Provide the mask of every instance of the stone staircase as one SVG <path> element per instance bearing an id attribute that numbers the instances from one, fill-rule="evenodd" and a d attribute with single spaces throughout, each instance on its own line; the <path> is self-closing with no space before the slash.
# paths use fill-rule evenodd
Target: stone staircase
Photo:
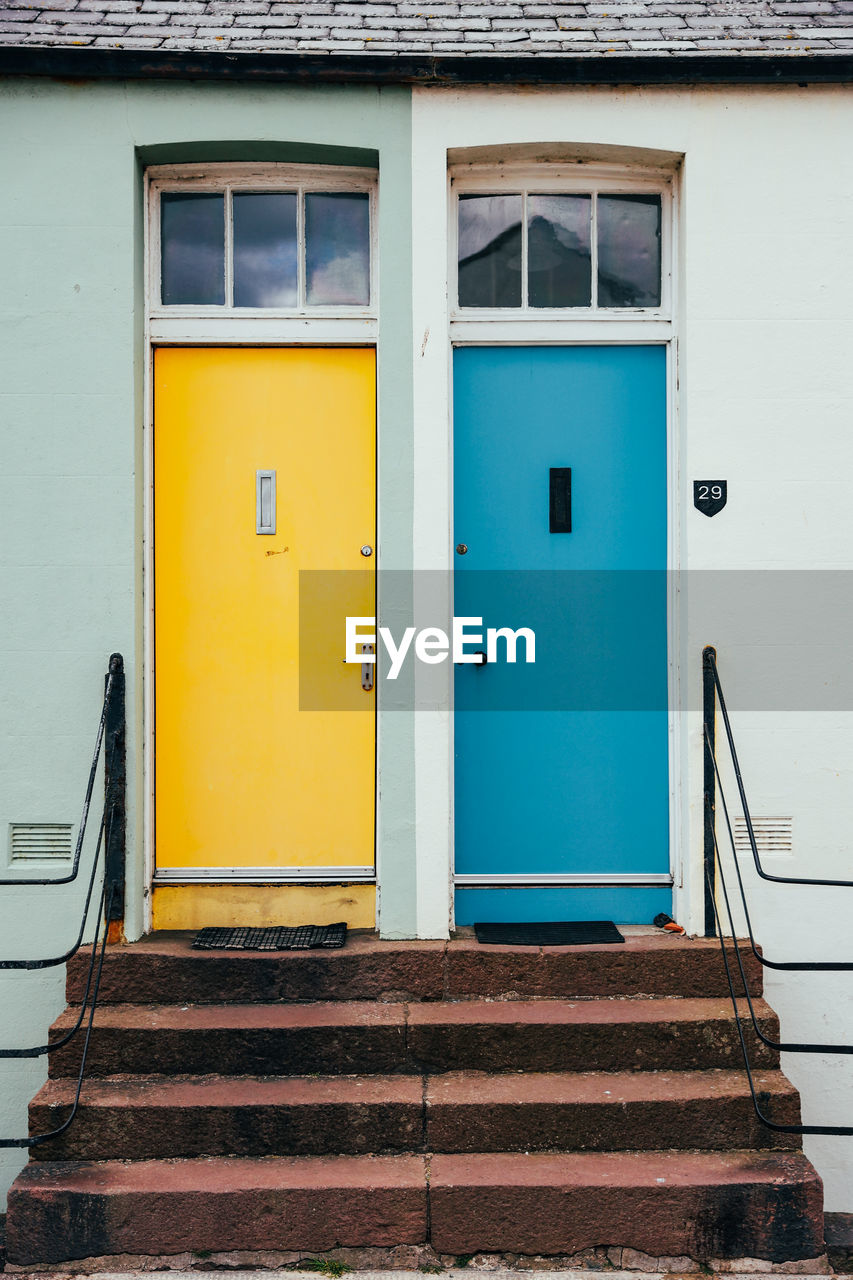
<path id="1" fill-rule="evenodd" d="M 63 1138 L 39 1148 L 10 1191 L 7 1225 L 9 1262 L 24 1266 L 106 1255 L 350 1249 L 429 1245 L 440 1255 L 491 1253 L 569 1256 L 600 1247 L 630 1248 L 656 1257 L 804 1259 L 823 1254 L 822 1184 L 793 1137 L 767 1131 L 754 1120 L 717 942 L 636 933 L 623 945 L 544 949 L 480 947 L 474 939 L 394 943 L 356 934 L 341 951 L 276 954 L 193 952 L 189 935 L 154 934 L 135 945 L 108 948 L 80 1113 Z M 60 1124 L 74 1095 L 81 1037 L 51 1056 L 49 1081 L 31 1104 L 31 1130 L 39 1133 Z M 798 1122 L 799 1100 L 772 1053 L 751 1037 L 752 1058 L 766 1111 L 781 1122 Z M 760 965 L 749 967 L 762 1030 L 776 1037 L 777 1019 L 761 998 Z M 80 956 L 69 968 L 68 996 L 72 1009 L 85 985 L 86 962 Z M 74 1020 L 70 1010 L 55 1025 L 57 1035 Z"/>

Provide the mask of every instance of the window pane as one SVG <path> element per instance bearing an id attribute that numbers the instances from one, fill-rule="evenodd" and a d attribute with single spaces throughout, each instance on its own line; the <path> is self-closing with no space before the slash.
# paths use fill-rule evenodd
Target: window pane
<path id="1" fill-rule="evenodd" d="M 297 304 L 297 193 L 234 193 L 233 198 L 233 235 L 234 305 L 238 307 L 289 307 Z"/>
<path id="2" fill-rule="evenodd" d="M 522 199 L 520 195 L 496 196 L 463 196 L 458 201 L 458 287 L 459 305 L 463 307 L 517 307 L 521 306 Z"/>
<path id="3" fill-rule="evenodd" d="M 528 277 L 529 305 L 533 307 L 570 307 L 591 305 L 591 263 L 590 240 L 591 197 L 582 195 L 529 195 L 528 200 Z"/>
<path id="4" fill-rule="evenodd" d="M 161 299 L 164 304 L 222 305 L 225 301 L 224 242 L 224 195 L 211 193 L 163 193 L 161 197 Z"/>
<path id="5" fill-rule="evenodd" d="M 661 201 L 659 196 L 647 195 L 598 196 L 598 305 L 610 307 L 642 307 L 659 306 L 661 299 Z"/>
<path id="6" fill-rule="evenodd" d="M 305 195 L 306 245 L 306 282 L 308 303 L 316 305 L 367 305 L 369 301 L 369 197 L 366 192 Z"/>

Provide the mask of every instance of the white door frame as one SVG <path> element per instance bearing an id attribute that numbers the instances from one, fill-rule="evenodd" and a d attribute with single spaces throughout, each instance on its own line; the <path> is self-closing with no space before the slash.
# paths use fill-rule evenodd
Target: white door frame
<path id="1" fill-rule="evenodd" d="M 678 191 L 672 169 L 637 171 L 586 163 L 582 165 L 446 166 L 443 193 L 446 211 L 443 357 L 436 348 L 428 357 L 431 330 L 438 327 L 438 289 L 427 264 L 415 281 L 415 341 L 422 346 L 415 353 L 415 449 L 429 449 L 430 466 L 415 470 L 415 567 L 442 567 L 453 583 L 453 461 L 452 364 L 454 347 L 465 345 L 665 345 L 667 352 L 667 451 L 668 687 L 669 698 L 668 747 L 670 867 L 675 917 L 687 919 L 685 872 L 684 736 L 678 709 L 682 704 L 678 584 L 682 553 L 680 490 L 681 458 L 678 389 L 677 267 L 678 259 Z M 597 190 L 661 192 L 662 198 L 662 293 L 660 309 L 640 313 L 621 309 L 597 313 L 584 309 L 582 315 L 539 311 L 508 319 L 508 311 L 467 314 L 454 307 L 456 262 L 455 191 L 513 191 L 531 184 L 548 192 Z M 451 666 L 448 671 L 445 711 L 420 711 L 416 716 L 416 787 L 418 818 L 418 936 L 435 936 L 454 927 L 454 755 Z M 448 424 L 443 451 L 430 446 L 427 436 L 441 415 Z M 443 548 L 426 525 L 427 515 L 442 512 Z M 448 586 L 447 619 L 452 615 L 452 586 Z M 444 902 L 438 885 L 447 884 Z M 447 850 L 446 861 L 441 858 L 442 840 Z"/>
<path id="2" fill-rule="evenodd" d="M 367 347 L 375 350 L 377 441 L 379 436 L 379 358 L 377 218 L 378 182 L 375 171 L 327 166 L 230 164 L 217 166 L 191 164 L 150 167 L 143 182 L 145 287 L 143 422 L 143 520 L 142 543 L 143 577 L 143 701 L 143 933 L 152 930 L 152 885 L 155 877 L 154 766 L 154 458 L 154 352 L 158 347 L 183 346 Z M 310 307 L 265 310 L 227 307 L 163 306 L 160 300 L 160 243 L 159 192 L 173 189 L 214 191 L 295 189 L 327 191 L 362 190 L 370 193 L 370 307 Z M 375 771 L 374 852 L 378 928 L 380 853 L 378 842 L 380 792 L 377 767 Z M 378 584 L 382 551 L 378 503 L 378 459 L 377 455 L 375 564 Z M 378 764 L 380 722 L 377 687 L 376 726 L 376 759 Z M 267 875 L 261 881 L 252 875 L 242 883 L 271 883 L 274 877 Z M 226 257 L 226 279 L 230 281 L 230 245 Z M 236 883 L 238 878 L 223 873 L 223 882 Z M 300 244 L 305 230 L 300 224 Z"/>

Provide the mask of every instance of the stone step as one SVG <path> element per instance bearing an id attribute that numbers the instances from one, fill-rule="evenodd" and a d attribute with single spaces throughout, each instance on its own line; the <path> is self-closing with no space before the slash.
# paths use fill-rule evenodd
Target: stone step
<path id="1" fill-rule="evenodd" d="M 596 999 L 575 1001 L 468 1002 L 412 1005 L 408 1013 L 407 1046 L 410 1059 L 428 1072 L 474 1069 L 496 1072 L 662 1070 L 698 1070 L 739 1065 L 741 1052 L 729 999 Z M 749 1026 L 748 1041 L 752 1064 L 762 1067 L 778 1066 L 778 1056 L 760 1043 Z M 778 1037 L 777 1017 L 761 999 L 754 1002 L 760 1029 L 770 1038 Z"/>
<path id="2" fill-rule="evenodd" d="M 141 1159 L 228 1155 L 246 1156 L 348 1154 L 419 1151 L 424 1150 L 424 1082 L 421 1076 L 168 1077 L 146 1076 L 86 1080 L 76 1120 L 62 1138 L 33 1149 L 37 1159 Z M 49 1080 L 30 1105 L 31 1133 L 47 1132 L 61 1123 L 76 1092 L 76 1080 Z"/>
<path id="3" fill-rule="evenodd" d="M 566 1254 L 599 1245 L 619 1244 L 655 1256 L 683 1256 L 703 1260 L 744 1257 L 781 1261 L 816 1257 L 823 1252 L 822 1183 L 814 1169 L 800 1152 L 663 1152 L 619 1153 L 505 1155 L 501 1154 L 434 1155 L 430 1168 L 430 1213 L 432 1246 L 440 1253 L 510 1252 L 528 1255 Z"/>
<path id="4" fill-rule="evenodd" d="M 796 1135 L 774 1133 L 757 1120 L 744 1071 L 686 1071 L 487 1074 L 457 1071 L 428 1079 L 426 1093 L 426 1148 L 432 1152 L 569 1151 L 604 1151 L 662 1149 L 800 1148 L 802 1140 Z M 798 1124 L 800 1119 L 799 1094 L 780 1071 L 758 1071 L 754 1077 L 767 1117 L 780 1124 Z"/>
<path id="5" fill-rule="evenodd" d="M 33 1157 L 43 1160 L 143 1159 L 229 1155 L 246 1156 L 348 1154 L 418 1151 L 461 1152 L 588 1150 L 795 1148 L 801 1145 L 796 1135 L 776 1134 L 757 1122 L 744 1072 L 714 1070 L 693 1072 L 543 1073 L 490 1075 L 477 1072 L 456 1072 L 436 1077 L 403 1076 L 331 1077 L 117 1077 L 86 1081 L 77 1118 L 62 1139 L 34 1148 Z M 47 1132 L 62 1123 L 75 1096 L 76 1080 L 49 1080 L 30 1106 L 30 1132 Z M 779 1071 L 758 1072 L 754 1080 L 766 1114 L 779 1123 L 799 1123 L 798 1093 Z"/>
<path id="6" fill-rule="evenodd" d="M 260 1005 L 112 1005 L 98 1009 L 86 1068 L 90 1075 L 150 1074 L 305 1075 L 308 1069 L 317 1074 L 362 1074 L 433 1073 L 453 1070 L 538 1071 L 700 1070 L 738 1065 L 740 1052 L 730 1002 L 722 999 L 594 999 L 580 1000 L 417 1002 L 410 1005 L 357 1002 Z M 79 1036 L 50 1055 L 50 1073 L 54 1078 L 76 1075 L 83 1038 Z M 758 1068 L 777 1066 L 777 1055 L 759 1043 L 749 1028 L 748 1037 L 752 1062 Z M 761 999 L 754 1004 L 763 1034 L 778 1037 L 778 1019 Z M 73 1025 L 74 1010 L 67 1010 L 53 1026 L 56 1037 Z"/>
<path id="7" fill-rule="evenodd" d="M 596 1245 L 629 1247 L 656 1256 L 679 1255 L 705 1259 L 746 1256 L 777 1261 L 817 1257 L 823 1250 L 821 1180 L 800 1152 L 659 1152 L 625 1153 L 292 1157 L 283 1158 L 31 1163 L 17 1178 L 9 1195 L 7 1237 L 8 1261 L 21 1267 L 115 1254 L 169 1255 L 187 1251 L 304 1250 L 430 1243 L 440 1253 L 512 1252 L 527 1255 L 571 1254 Z"/>
<path id="8" fill-rule="evenodd" d="M 107 948 L 99 993 L 101 1003 L 199 1003 L 407 999 L 411 1001 L 489 997 L 494 998 L 648 996 L 720 997 L 728 995 L 719 942 L 714 939 L 690 939 L 663 933 L 626 933 L 626 943 L 558 948 L 480 946 L 472 936 L 457 937 L 450 941 L 381 941 L 373 935 L 351 935 L 342 950 L 278 953 L 192 950 L 193 933 L 154 933 L 133 944 Z M 90 960 L 81 952 L 68 964 L 68 1003 L 80 1003 Z M 753 995 L 762 994 L 762 966 L 746 951 L 744 957 Z"/>
<path id="9" fill-rule="evenodd" d="M 17 1179 L 9 1193 L 7 1216 L 7 1261 L 24 1265 L 119 1254 L 169 1255 L 188 1251 L 295 1250 L 325 1251 L 339 1244 L 360 1247 L 423 1243 L 427 1237 L 427 1194 L 424 1156 L 286 1157 L 271 1159 L 226 1159 L 31 1163 Z"/>

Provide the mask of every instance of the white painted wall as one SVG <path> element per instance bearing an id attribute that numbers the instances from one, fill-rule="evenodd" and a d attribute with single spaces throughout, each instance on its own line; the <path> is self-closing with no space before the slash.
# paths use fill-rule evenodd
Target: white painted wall
<path id="1" fill-rule="evenodd" d="M 701 647 L 717 644 L 721 671 L 738 694 L 758 674 L 773 688 L 778 673 L 838 661 L 838 653 L 823 655 L 798 632 L 798 607 L 770 627 L 752 626 L 750 596 L 734 573 L 853 568 L 851 341 L 853 337 L 853 149 L 853 99 L 845 88 L 609 88 L 415 90 L 413 112 L 415 411 L 415 564 L 444 569 L 449 562 L 450 398 L 448 371 L 447 154 L 458 149 L 542 143 L 647 149 L 684 155 L 680 183 L 679 383 L 677 428 L 681 450 L 678 502 L 682 569 L 689 570 L 683 614 L 681 672 L 695 709 L 683 715 L 684 889 L 676 897 L 678 913 L 692 931 L 702 930 L 702 744 L 699 708 Z M 794 853 L 782 862 L 790 874 L 848 877 L 853 869 L 849 833 L 853 811 L 853 715 L 841 709 L 785 711 L 784 692 L 777 711 L 734 710 L 734 721 L 753 812 L 794 818 Z M 757 938 L 773 958 L 853 958 L 849 925 L 853 891 L 767 886 L 748 876 Z M 420 900 L 420 932 L 437 932 L 446 912 L 451 740 L 440 718 L 420 716 L 417 741 L 419 883 L 433 894 Z M 769 975 L 767 996 L 782 1018 L 783 1038 L 853 1042 L 853 975 Z M 843 1123 L 853 1112 L 853 1061 L 840 1057 L 786 1055 L 784 1067 L 802 1092 L 805 1121 Z M 806 1150 L 825 1179 L 827 1210 L 853 1211 L 853 1139 L 806 1139 Z M 712 521 L 692 508 L 692 479 L 728 478 L 729 502 Z M 705 616 L 729 575 L 704 582 L 697 570 L 732 570 L 736 606 L 728 619 Z"/>

